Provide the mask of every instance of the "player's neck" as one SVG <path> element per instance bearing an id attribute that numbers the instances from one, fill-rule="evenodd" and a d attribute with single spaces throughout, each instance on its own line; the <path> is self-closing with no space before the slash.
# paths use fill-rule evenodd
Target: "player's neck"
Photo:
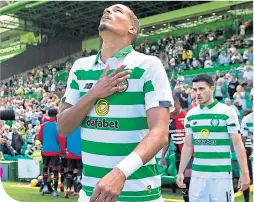
<path id="1" fill-rule="evenodd" d="M 210 100 L 205 103 L 201 104 L 204 106 L 208 106 L 214 102 L 213 96 Z"/>
<path id="2" fill-rule="evenodd" d="M 115 36 L 113 37 L 107 37 L 103 38 L 103 42 L 101 50 L 101 56 L 100 56 L 103 63 L 107 63 L 105 62 L 111 57 L 117 52 L 126 46 L 129 45 L 129 42 L 122 37 L 119 37 Z"/>

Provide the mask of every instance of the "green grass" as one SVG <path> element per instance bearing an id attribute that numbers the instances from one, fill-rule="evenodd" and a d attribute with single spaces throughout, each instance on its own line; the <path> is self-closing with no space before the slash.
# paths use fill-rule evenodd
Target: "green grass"
<path id="1" fill-rule="evenodd" d="M 17 184 L 18 183 L 6 182 L 2 182 L 3 184 L 3 186 L 7 194 L 14 199 L 19 201 L 22 202 L 64 202 L 68 201 L 69 202 L 77 202 L 78 197 L 76 196 L 71 196 L 68 200 L 64 198 L 64 194 L 60 192 L 58 197 L 54 197 L 51 195 L 43 195 L 45 196 L 40 195 L 39 190 L 39 188 L 34 188 L 18 187 L 12 186 Z M 27 184 L 29 183 L 24 183 Z"/>
<path id="2" fill-rule="evenodd" d="M 66 198 L 65 200 L 63 193 L 58 193 L 61 195 L 57 197 L 53 197 L 52 195 L 48 195 L 42 196 L 39 193 L 39 188 L 15 187 L 18 183 L 10 182 L 2 182 L 4 188 L 8 195 L 12 197 L 12 198 L 21 202 L 67 202 L 65 201 L 72 202 L 77 202 L 78 197 L 71 196 L 71 198 L 67 200 Z M 178 200 L 182 200 L 182 197 L 179 191 L 177 194 L 170 193 L 171 189 L 167 188 L 163 188 L 163 196 L 166 200 L 166 202 L 174 202 L 174 198 L 175 199 L 179 202 L 181 202 Z M 235 199 L 235 202 L 244 202 L 243 196 L 242 196 Z M 253 196 L 251 193 L 250 201 L 253 201 Z M 22 183 L 22 185 L 26 185 L 29 183 Z"/>

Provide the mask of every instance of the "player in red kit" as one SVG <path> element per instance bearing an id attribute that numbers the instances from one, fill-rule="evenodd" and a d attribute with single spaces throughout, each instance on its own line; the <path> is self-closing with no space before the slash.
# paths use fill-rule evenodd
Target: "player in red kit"
<path id="1" fill-rule="evenodd" d="M 185 135 L 184 120 L 187 112 L 181 109 L 180 103 L 178 98 L 175 96 L 173 97 L 174 101 L 175 110 L 170 114 L 169 133 L 169 138 L 168 145 L 164 146 L 162 153 L 161 160 L 161 166 L 166 167 L 170 165 L 166 165 L 165 156 L 168 150 L 170 144 L 171 138 L 175 146 L 176 166 L 177 172 L 179 167 L 180 163 L 181 152 L 183 147 Z M 190 180 L 190 174 L 192 162 L 192 160 L 191 160 L 186 169 L 185 174 L 185 178 L 186 188 L 182 190 L 183 196 L 185 202 L 189 202 L 188 192 Z"/>

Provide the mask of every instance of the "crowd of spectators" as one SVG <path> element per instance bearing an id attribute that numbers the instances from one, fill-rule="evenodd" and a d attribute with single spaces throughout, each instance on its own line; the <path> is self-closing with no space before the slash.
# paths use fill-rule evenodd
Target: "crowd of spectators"
<path id="1" fill-rule="evenodd" d="M 48 110 L 52 108 L 58 108 L 60 100 L 56 94 L 52 93 L 48 93 L 44 91 L 42 97 L 38 99 L 27 99 L 22 95 L 15 96 L 11 97 L 0 97 L 0 110 L 9 109 L 13 109 L 15 113 L 15 120 L 11 121 L 5 121 L 3 127 L 1 127 L 0 136 L 6 138 L 8 144 L 12 146 L 13 151 L 6 147 L 2 147 L 3 154 L 12 155 L 15 153 L 15 155 L 25 155 L 37 158 L 39 155 L 33 156 L 33 155 L 37 150 L 41 149 L 41 143 L 37 139 L 39 132 L 41 124 L 50 120 L 47 114 Z"/>
<path id="2" fill-rule="evenodd" d="M 14 95 L 18 95 L 33 94 L 37 93 L 39 97 L 41 97 L 43 93 L 43 91 L 48 92 L 53 92 L 60 91 L 64 90 L 66 86 L 65 85 L 63 81 L 56 82 L 54 78 L 59 70 L 62 69 L 60 66 L 56 66 L 48 65 L 49 66 L 45 66 L 42 68 L 32 68 L 34 69 L 28 71 L 26 75 L 18 75 L 20 76 L 15 75 L 7 82 L 5 82 L 1 83 L 0 94 L 0 96 Z M 72 63 L 67 61 L 66 65 L 66 69 L 70 70 Z"/>
<path id="3" fill-rule="evenodd" d="M 244 62 L 249 61 L 253 64 L 253 50 L 248 47 L 252 47 L 253 43 L 253 29 L 252 25 L 253 21 L 251 21 L 247 24 L 243 25 L 242 21 L 239 23 L 240 35 L 233 35 L 229 38 L 224 41 L 224 43 L 216 45 L 210 45 L 209 47 L 209 42 L 214 42 L 219 40 L 224 37 L 223 29 L 219 27 L 216 31 L 207 30 L 203 33 L 192 33 L 181 36 L 174 37 L 172 36 L 167 36 L 158 39 L 157 43 L 150 44 L 146 39 L 141 43 L 135 47 L 135 50 L 146 54 L 155 55 L 160 58 L 163 63 L 164 67 L 166 71 L 176 71 L 180 72 L 184 70 L 189 70 L 203 68 L 211 68 L 215 67 L 219 65 L 224 66 L 232 64 L 239 64 Z M 199 44 L 208 44 L 201 47 L 199 51 Z M 242 53 L 239 52 L 239 49 L 245 51 Z"/>

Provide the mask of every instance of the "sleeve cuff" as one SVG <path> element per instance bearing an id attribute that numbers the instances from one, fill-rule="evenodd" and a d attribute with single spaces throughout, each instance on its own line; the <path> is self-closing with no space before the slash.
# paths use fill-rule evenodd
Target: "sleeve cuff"
<path id="1" fill-rule="evenodd" d="M 169 112 L 173 112 L 174 110 L 174 108 L 171 102 L 169 101 L 158 101 L 154 102 L 151 103 L 147 104 L 146 105 L 145 107 L 147 112 L 148 108 L 149 109 L 156 107 L 164 108 L 168 108 L 169 110 Z"/>
<path id="2" fill-rule="evenodd" d="M 230 129 L 229 127 L 228 129 L 228 133 L 233 134 L 239 134 L 240 133 L 240 129 L 233 127 L 235 128 Z"/>

